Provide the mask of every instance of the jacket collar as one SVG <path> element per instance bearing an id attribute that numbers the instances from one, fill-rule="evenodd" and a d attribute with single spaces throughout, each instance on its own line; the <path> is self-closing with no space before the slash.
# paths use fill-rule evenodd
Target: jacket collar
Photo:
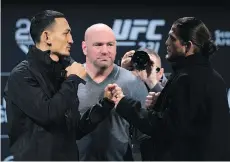
<path id="1" fill-rule="evenodd" d="M 27 59 L 30 64 L 31 65 L 36 67 L 36 68 L 49 70 L 53 68 L 52 67 L 56 64 L 58 63 L 54 61 L 50 58 L 50 52 L 49 50 L 45 51 L 41 51 L 41 50 L 34 46 L 30 46 L 29 51 L 27 55 Z"/>
<path id="2" fill-rule="evenodd" d="M 65 68 L 70 65 L 73 60 L 72 61 L 71 57 L 60 57 L 59 55 L 59 61 L 57 62 L 53 61 L 50 57 L 50 52 L 49 50 L 45 51 L 42 51 L 33 45 L 34 46 L 30 46 L 29 51 L 27 55 L 27 59 L 30 65 L 38 70 L 42 72 L 49 72 L 53 73 L 54 71 L 54 75 L 57 75 L 57 77 L 63 76 L 66 73 Z"/>
<path id="3" fill-rule="evenodd" d="M 195 54 L 185 57 L 182 56 L 177 58 L 178 59 L 174 60 L 175 61 L 170 64 L 172 64 L 172 68 L 175 72 L 176 71 L 187 67 L 194 66 L 196 65 L 205 67 L 210 66 L 210 62 L 208 58 L 203 56 L 203 55 L 199 53 L 195 53 Z"/>

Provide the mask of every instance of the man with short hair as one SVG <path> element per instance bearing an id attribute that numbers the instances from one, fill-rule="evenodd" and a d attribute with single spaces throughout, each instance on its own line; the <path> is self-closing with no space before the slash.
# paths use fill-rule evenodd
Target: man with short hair
<path id="1" fill-rule="evenodd" d="M 76 144 L 76 139 L 79 139 L 94 129 L 100 121 L 104 119 L 113 107 L 110 102 L 101 100 L 101 105 L 97 105 L 88 111 L 81 118 L 78 108 L 79 102 L 77 94 L 78 90 L 78 85 L 85 84 L 84 80 L 86 73 L 84 67 L 80 64 L 75 62 L 70 65 L 70 51 L 73 41 L 70 27 L 64 15 L 60 12 L 49 10 L 45 10 L 34 16 L 31 21 L 30 33 L 35 45 L 30 48 L 27 55 L 27 59 L 18 64 L 12 71 L 9 77 L 4 93 L 6 100 L 6 107 L 8 123 L 10 144 L 10 150 L 16 161 L 71 161 L 75 161 L 79 160 L 78 155 L 78 148 Z M 107 107 L 100 106 L 106 104 Z"/>

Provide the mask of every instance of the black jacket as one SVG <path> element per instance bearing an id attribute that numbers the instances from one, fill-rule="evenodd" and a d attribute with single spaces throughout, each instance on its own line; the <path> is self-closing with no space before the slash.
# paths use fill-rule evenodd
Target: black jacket
<path id="1" fill-rule="evenodd" d="M 78 149 L 76 143 L 76 139 L 79 139 L 94 129 L 100 121 L 104 119 L 110 111 L 113 105 L 108 100 L 101 101 L 101 105 L 96 105 L 81 117 L 78 108 L 79 103 L 77 95 L 78 84 L 86 82 L 74 74 L 66 78 L 65 75 L 66 73 L 65 68 L 68 63 L 68 59 L 60 58 L 59 62 L 52 61 L 49 55 L 49 51 L 44 52 L 32 46 L 27 55 L 27 60 L 23 61 L 13 69 L 8 79 L 4 94 L 6 99 L 6 107 L 8 122 L 10 145 L 10 150 L 14 157 L 14 160 L 26 161 L 59 160 L 65 161 L 78 160 Z M 103 104 L 108 104 L 111 108 L 103 108 Z"/>
<path id="2" fill-rule="evenodd" d="M 149 136 L 146 135 L 141 133 L 140 131 L 136 130 L 136 131 L 138 135 L 137 135 L 140 139 L 139 138 L 140 142 L 140 146 L 141 158 L 142 161 L 155 161 L 155 156 L 154 143 L 154 139 Z M 150 88 L 150 92 L 160 92 L 162 91 L 164 87 L 163 87 L 161 82 L 157 83 L 151 90 Z M 163 82 L 167 82 L 167 78 L 164 76 L 162 77 L 165 79 L 161 79 L 165 81 Z"/>
<path id="3" fill-rule="evenodd" d="M 119 114 L 143 132 L 153 137 L 155 150 L 156 160 L 219 160 L 230 160 L 230 118 L 227 97 L 227 88 L 222 78 L 211 66 L 208 59 L 198 53 L 184 58 L 179 58 L 173 65 L 174 72 L 161 93 L 153 110 L 150 110 L 145 117 L 140 118 L 139 113 L 140 107 L 140 103 L 126 97 L 121 100 L 116 109 Z"/>

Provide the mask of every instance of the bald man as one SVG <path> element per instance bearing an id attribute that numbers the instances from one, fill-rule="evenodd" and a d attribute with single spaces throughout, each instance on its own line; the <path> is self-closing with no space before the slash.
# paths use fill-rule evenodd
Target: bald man
<path id="1" fill-rule="evenodd" d="M 111 28 L 104 24 L 94 24 L 87 29 L 85 33 L 85 37 L 82 43 L 82 48 L 83 52 L 86 57 L 85 67 L 87 72 L 86 80 L 86 84 L 80 84 L 78 94 L 80 104 L 79 109 L 80 113 L 82 114 L 99 101 L 103 96 L 104 89 L 108 84 L 115 83 L 119 85 L 124 91 L 125 95 L 136 99 L 142 102 L 144 107 L 145 99 L 148 93 L 147 89 L 142 81 L 127 70 L 114 64 L 114 62 L 116 55 L 116 41 L 115 36 Z M 130 137 L 129 130 L 130 126 L 128 122 L 122 118 L 118 116 L 116 112 L 112 110 L 105 120 L 101 122 L 94 131 L 83 138 L 79 141 L 77 141 L 79 148 L 79 156 L 81 161 L 114 161 L 133 160 L 130 142 Z"/>

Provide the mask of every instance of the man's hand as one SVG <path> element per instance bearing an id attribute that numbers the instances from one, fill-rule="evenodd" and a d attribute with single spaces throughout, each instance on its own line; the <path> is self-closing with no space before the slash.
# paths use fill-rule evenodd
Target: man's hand
<path id="1" fill-rule="evenodd" d="M 133 50 L 126 52 L 124 56 L 122 58 L 121 63 L 121 67 L 122 67 L 128 70 L 132 70 L 133 68 L 132 63 L 131 65 L 131 61 L 133 54 L 136 52 Z"/>
<path id="2" fill-rule="evenodd" d="M 136 70 L 132 71 L 133 74 L 138 77 L 144 82 L 146 83 L 149 88 L 150 89 L 151 89 L 158 83 L 156 69 L 155 71 L 154 66 L 150 66 L 145 70 L 140 71 Z"/>
<path id="3" fill-rule="evenodd" d="M 146 97 L 145 106 L 146 108 L 150 108 L 154 107 L 158 98 L 160 94 L 160 92 L 157 93 L 153 92 L 149 92 L 148 96 Z"/>
<path id="4" fill-rule="evenodd" d="M 109 84 L 105 87 L 104 92 L 104 98 L 106 98 L 112 101 L 113 95 L 112 96 L 112 91 L 114 88 L 115 87 L 111 84 Z"/>
<path id="5" fill-rule="evenodd" d="M 104 97 L 105 97 L 114 102 L 115 104 L 115 108 L 119 102 L 124 96 L 122 89 L 116 84 L 108 84 L 105 89 L 104 92 Z"/>
<path id="6" fill-rule="evenodd" d="M 85 69 L 82 64 L 75 62 L 73 63 L 71 63 L 73 64 L 69 66 L 65 69 L 67 72 L 67 77 L 72 74 L 76 75 L 83 79 L 86 77 L 86 73 L 87 74 Z"/>

